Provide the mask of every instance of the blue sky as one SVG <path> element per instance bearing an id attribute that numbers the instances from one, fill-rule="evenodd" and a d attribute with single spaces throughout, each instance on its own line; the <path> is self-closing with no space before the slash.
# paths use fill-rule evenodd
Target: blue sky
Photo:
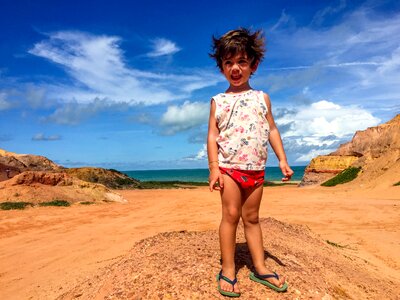
<path id="1" fill-rule="evenodd" d="M 97 166 L 122 170 L 180 168 L 207 168 L 205 147 L 210 98 L 228 87 L 209 55 L 212 34 L 217 36 L 240 26 L 264 30 L 267 41 L 266 57 L 251 80 L 252 88 L 265 90 L 271 97 L 275 119 L 281 132 L 290 165 L 306 165 L 312 157 L 334 151 L 340 144 L 350 140 L 354 132 L 389 120 L 400 112 L 400 1 L 229 1 L 195 1 L 0 1 L 0 148 L 13 152 L 43 155 L 66 167 Z M 271 153 L 268 166 L 276 166 L 276 160 Z"/>

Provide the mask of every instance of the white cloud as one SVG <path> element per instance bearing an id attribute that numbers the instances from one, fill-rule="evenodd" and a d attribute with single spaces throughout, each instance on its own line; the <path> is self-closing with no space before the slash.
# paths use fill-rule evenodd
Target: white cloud
<path id="1" fill-rule="evenodd" d="M 322 101 L 316 102 L 311 104 L 311 109 L 322 110 L 328 110 L 332 109 L 337 110 L 341 108 L 340 106 L 331 102 L 324 100 L 320 100 Z"/>
<path id="2" fill-rule="evenodd" d="M 299 107 L 295 113 L 288 114 L 276 120 L 277 124 L 291 124 L 290 130 L 283 133 L 283 137 L 300 136 L 307 137 L 322 138 L 329 135 L 334 135 L 338 137 L 348 136 L 349 134 L 353 134 L 358 130 L 363 130 L 368 127 L 377 125 L 380 121 L 380 120 L 364 109 L 356 106 L 341 106 L 326 100 L 322 100 L 313 103 L 309 106 L 305 106 Z M 314 143 L 318 144 L 318 138 Z"/>
<path id="3" fill-rule="evenodd" d="M 33 141 L 54 141 L 62 139 L 60 135 L 52 135 L 46 136 L 42 133 L 35 134 L 32 138 Z"/>
<path id="4" fill-rule="evenodd" d="M 150 57 L 157 57 L 162 56 L 171 55 L 181 50 L 175 43 L 169 40 L 162 38 L 157 38 L 152 41 L 153 50 L 147 54 Z"/>
<path id="5" fill-rule="evenodd" d="M 311 161 L 311 160 L 319 155 L 325 155 L 330 153 L 336 150 L 337 149 L 329 149 L 319 150 L 313 149 L 307 153 L 300 156 L 294 161 L 299 162 L 305 162 L 307 163 Z"/>
<path id="6" fill-rule="evenodd" d="M 201 149 L 200 149 L 196 155 L 191 156 L 184 158 L 184 160 L 193 161 L 198 161 L 205 160 L 207 157 L 207 145 L 205 144 L 204 143 Z"/>
<path id="7" fill-rule="evenodd" d="M 349 106 L 339 105 L 327 100 L 323 100 L 307 105 L 300 106 L 295 110 L 291 110 L 280 116 L 276 120 L 278 128 L 282 127 L 286 129 L 280 133 L 289 146 L 286 151 L 299 151 L 297 155 L 296 161 L 306 161 L 315 156 L 321 154 L 325 154 L 336 150 L 337 145 L 350 140 L 354 133 L 359 130 L 364 130 L 369 127 L 378 125 L 380 120 L 363 108 L 356 106 Z"/>
<path id="8" fill-rule="evenodd" d="M 166 112 L 163 115 L 161 119 L 161 125 L 165 126 L 164 134 L 174 134 L 178 132 L 187 130 L 196 127 L 200 125 L 207 124 L 207 120 L 209 115 L 209 103 L 193 102 L 186 101 L 180 106 L 173 105 L 168 107 Z"/>
<path id="9" fill-rule="evenodd" d="M 201 149 L 200 149 L 195 158 L 197 160 L 202 160 L 206 158 L 207 158 L 207 145 L 205 144 L 203 144 L 203 148 Z"/>
<path id="10" fill-rule="evenodd" d="M 45 58 L 65 69 L 71 77 L 73 84 L 43 84 L 42 87 L 48 91 L 48 98 L 64 102 L 92 103 L 96 99 L 104 99 L 109 102 L 151 105 L 187 98 L 194 90 L 214 85 L 220 80 L 211 72 L 205 71 L 181 70 L 176 74 L 163 74 L 144 71 L 130 67 L 126 64 L 123 50 L 120 47 L 120 38 L 115 36 L 95 35 L 81 32 L 61 31 L 49 35 L 48 39 L 42 41 L 36 44 L 28 53 Z M 158 39 L 154 54 L 161 55 L 171 54 L 179 50 L 176 45 L 163 39 Z"/>

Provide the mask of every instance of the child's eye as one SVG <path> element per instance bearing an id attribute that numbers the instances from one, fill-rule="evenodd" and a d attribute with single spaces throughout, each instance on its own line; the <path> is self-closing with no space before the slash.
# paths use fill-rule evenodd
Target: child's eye
<path id="1" fill-rule="evenodd" d="M 231 65 L 232 63 L 232 62 L 228 60 L 229 61 L 225 61 L 224 64 L 225 65 Z"/>
<path id="2" fill-rule="evenodd" d="M 246 60 L 240 60 L 239 63 L 241 65 L 248 65 L 248 61 Z"/>

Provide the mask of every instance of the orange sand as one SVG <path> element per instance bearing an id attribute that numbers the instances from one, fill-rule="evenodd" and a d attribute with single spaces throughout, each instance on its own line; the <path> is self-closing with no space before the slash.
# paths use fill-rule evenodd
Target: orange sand
<path id="1" fill-rule="evenodd" d="M 54 299 L 103 267 L 113 262 L 123 255 L 139 240 L 165 231 L 218 229 L 220 214 L 219 194 L 215 192 L 211 193 L 205 188 L 182 190 L 134 190 L 118 192 L 128 200 L 126 204 L 116 203 L 86 206 L 78 204 L 68 208 L 31 208 L 24 211 L 0 211 L 0 299 Z M 393 187 L 383 190 L 351 190 L 345 187 L 333 188 L 298 188 L 293 186 L 265 188 L 261 211 L 261 217 L 271 216 L 281 221 L 307 225 L 322 238 L 351 248 L 351 254 L 363 258 L 369 262 L 369 267 L 375 269 L 379 268 L 382 273 L 392 278 L 394 285 L 400 285 L 400 187 Z"/>

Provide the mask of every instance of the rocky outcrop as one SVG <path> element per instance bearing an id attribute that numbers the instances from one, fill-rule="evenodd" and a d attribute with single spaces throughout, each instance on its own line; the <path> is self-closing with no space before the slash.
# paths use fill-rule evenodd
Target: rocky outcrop
<path id="1" fill-rule="evenodd" d="M 71 203 L 80 202 L 126 202 L 121 196 L 113 192 L 101 184 L 90 183 L 73 177 L 63 172 L 26 171 L 6 181 L 0 182 L 0 198 L 2 202 L 18 202 L 22 201 L 34 203 L 38 203 L 56 200 L 64 200 Z"/>
<path id="2" fill-rule="evenodd" d="M 16 175 L 25 171 L 60 171 L 65 169 L 52 161 L 45 157 L 36 155 L 18 154 L 0 149 L 0 181 L 6 180 L 11 178 Z"/>
<path id="3" fill-rule="evenodd" d="M 73 178 L 69 176 L 65 173 L 51 173 L 39 171 L 26 171 L 12 178 L 8 184 L 11 185 L 25 185 L 40 184 L 54 186 L 69 186 L 73 184 L 74 180 Z"/>
<path id="4" fill-rule="evenodd" d="M 300 186 L 308 185 L 319 184 L 331 178 L 343 170 L 351 166 L 356 167 L 361 167 L 362 171 L 359 176 L 354 182 L 361 185 L 371 186 L 381 184 L 379 181 L 385 178 L 385 182 L 388 182 L 388 186 L 392 185 L 400 180 L 400 115 L 398 115 L 390 121 L 375 127 L 369 128 L 363 131 L 357 131 L 350 142 L 343 144 L 333 153 L 314 158 L 307 167 Z"/>
<path id="5" fill-rule="evenodd" d="M 35 155 L 17 154 L 0 149 L 0 202 L 10 201 L 12 202 L 27 201 L 35 203 L 47 201 L 51 201 L 55 199 L 64 200 L 71 202 L 90 201 L 88 202 L 111 201 L 126 201 L 120 196 L 109 189 L 138 188 L 141 182 L 131 178 L 126 175 L 115 170 L 107 170 L 99 168 L 80 168 L 68 169 L 58 165 L 46 157 Z"/>
<path id="6" fill-rule="evenodd" d="M 93 168 L 89 167 L 77 168 L 72 168 L 68 169 L 58 165 L 52 161 L 45 157 L 36 155 L 17 154 L 0 149 L 0 181 L 8 180 L 21 173 L 27 171 L 44 171 L 49 173 L 56 172 L 64 172 L 72 176 L 87 182 L 102 184 L 111 189 L 122 189 L 137 188 L 140 186 L 140 182 L 122 173 L 115 170 L 109 170 L 101 168 Z"/>
<path id="7" fill-rule="evenodd" d="M 115 170 L 110 170 L 99 168 L 82 167 L 84 168 L 73 168 L 67 169 L 64 171 L 70 175 L 85 181 L 95 183 L 99 183 L 104 185 L 109 188 L 116 189 L 124 189 L 137 188 L 141 185 L 139 181 L 131 178 L 124 174 Z"/>
<path id="8" fill-rule="evenodd" d="M 325 156 L 319 156 L 311 160 L 310 164 L 306 167 L 304 176 L 299 186 L 311 185 L 321 183 L 326 181 L 350 166 L 356 161 L 358 160 L 358 157 L 354 156 L 327 155 Z"/>
<path id="9" fill-rule="evenodd" d="M 43 156 L 33 155 L 29 154 L 18 154 L 0 149 L 0 163 L 11 167 L 18 168 L 22 172 L 26 170 L 39 171 L 58 171 L 64 168 Z"/>

